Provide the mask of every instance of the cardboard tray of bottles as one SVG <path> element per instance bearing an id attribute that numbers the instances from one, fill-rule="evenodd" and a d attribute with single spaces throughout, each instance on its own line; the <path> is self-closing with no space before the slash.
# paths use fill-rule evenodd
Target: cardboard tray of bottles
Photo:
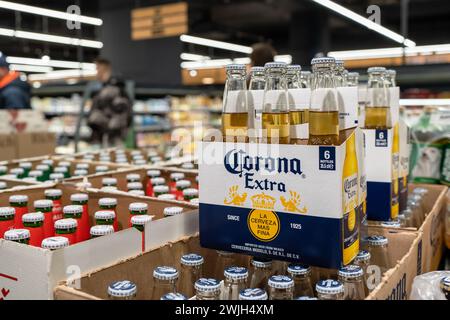
<path id="1" fill-rule="evenodd" d="M 361 220 L 363 198 L 358 191 L 363 159 L 363 135 L 359 128 L 345 130 L 341 137 L 340 146 L 324 146 L 300 144 L 270 144 L 203 142 L 199 145 L 200 225 L 200 241 L 203 247 L 276 259 L 278 258 L 330 268 L 336 268 L 353 260 L 359 250 L 359 228 Z"/>
<path id="2" fill-rule="evenodd" d="M 424 200 L 424 206 L 425 216 L 422 225 L 418 228 L 403 228 L 397 230 L 418 230 L 423 233 L 423 240 L 421 245 L 422 264 L 418 274 L 437 270 L 443 255 L 445 246 L 445 240 L 444 236 L 445 228 L 445 217 L 448 187 L 441 185 L 419 184 L 410 184 L 407 188 L 411 191 L 418 186 L 428 190 L 428 194 Z M 369 225 L 373 225 L 373 221 L 369 221 Z"/>
<path id="3" fill-rule="evenodd" d="M 196 213 L 198 206 L 175 201 L 163 201 L 147 197 L 132 196 L 124 192 L 105 192 L 95 189 L 85 189 L 81 191 L 88 194 L 89 198 L 88 206 L 91 225 L 94 221 L 94 213 L 99 210 L 98 199 L 106 197 L 112 197 L 118 199 L 117 214 L 120 231 L 110 235 L 85 241 L 56 251 L 51 251 L 0 239 L 0 288 L 4 299 L 53 299 L 53 290 L 59 281 L 112 264 L 142 252 L 143 248 L 152 247 L 150 235 L 154 232 L 147 223 L 143 234 L 134 228 L 129 228 L 129 204 L 133 202 L 143 202 L 148 204 L 148 211 L 155 221 L 162 220 L 164 207 L 179 206 L 185 208 L 185 213 L 177 217 L 165 218 L 174 221 L 174 231 L 182 234 L 189 233 L 186 229 L 189 223 L 175 223 L 179 219 L 185 219 L 189 221 L 197 217 Z M 49 188 L 57 188 L 63 191 L 62 206 L 70 204 L 70 194 L 79 193 L 80 190 L 69 184 L 58 184 L 56 185 L 40 185 L 0 192 L 0 206 L 9 206 L 9 196 L 15 194 L 23 194 L 28 195 L 29 199 L 28 207 L 30 211 L 35 200 L 44 199 L 44 191 Z M 173 240 L 166 234 L 166 241 Z"/>
<path id="4" fill-rule="evenodd" d="M 129 280 L 136 283 L 138 289 L 136 299 L 149 300 L 154 299 L 159 300 L 160 297 L 151 297 L 151 290 L 153 285 L 152 270 L 160 265 L 172 266 L 180 270 L 180 259 L 183 254 L 192 253 L 197 253 L 203 256 L 205 261 L 202 270 L 202 277 L 221 279 L 223 274 L 223 270 L 219 270 L 217 262 L 218 255 L 215 250 L 203 248 L 200 243 L 198 235 L 182 237 L 172 243 L 161 242 L 149 251 L 113 265 L 97 270 L 88 274 L 83 274 L 76 289 L 72 284 L 64 283 L 55 288 L 55 300 L 89 300 L 108 299 L 107 290 L 108 285 L 115 281 L 124 280 Z M 418 257 L 418 244 L 421 240 L 421 233 L 414 231 L 405 231 L 401 232 L 374 227 L 368 232 L 375 234 L 383 234 L 389 239 L 389 262 L 392 266 L 379 281 L 379 283 L 366 299 L 377 299 L 381 300 L 392 299 L 408 299 L 413 279 L 417 275 Z M 250 267 L 250 256 L 239 254 L 234 254 L 234 261 L 235 265 Z M 170 233 L 170 224 L 165 219 L 157 221 L 160 222 L 161 233 L 165 231 Z M 312 283 L 317 281 L 313 267 Z M 181 287 L 183 279 L 179 279 L 178 288 Z"/>
<path id="5" fill-rule="evenodd" d="M 123 191 L 127 191 L 127 181 L 126 176 L 129 174 L 140 174 L 143 184 L 148 180 L 147 175 L 147 171 L 151 169 L 160 170 L 161 172 L 161 177 L 165 178 L 166 182 L 170 182 L 170 174 L 176 172 L 180 172 L 185 174 L 185 179 L 190 181 L 193 186 L 197 186 L 196 177 L 198 174 L 198 170 L 193 170 L 174 168 L 150 166 L 148 167 L 122 168 L 117 170 L 108 172 L 89 175 L 85 177 L 75 177 L 65 180 L 65 182 L 75 184 L 81 183 L 86 180 L 91 184 L 93 188 L 102 188 L 102 179 L 108 177 L 112 177 L 117 179 L 117 188 Z"/>

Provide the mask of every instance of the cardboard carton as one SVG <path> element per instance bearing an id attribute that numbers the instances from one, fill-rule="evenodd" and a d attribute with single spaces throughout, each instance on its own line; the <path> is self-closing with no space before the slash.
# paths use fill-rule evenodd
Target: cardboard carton
<path id="1" fill-rule="evenodd" d="M 153 285 L 152 270 L 159 265 L 175 266 L 180 271 L 180 257 L 187 253 L 197 253 L 203 256 L 205 260 L 202 271 L 204 277 L 218 278 L 223 271 L 217 269 L 217 251 L 203 248 L 193 227 L 190 234 L 186 234 L 175 241 L 164 244 L 164 241 L 155 241 L 154 246 L 150 251 L 127 260 L 118 262 L 95 271 L 91 273 L 82 275 L 79 288 L 74 290 L 73 285 L 65 283 L 55 288 L 55 299 L 62 300 L 71 300 L 82 299 L 87 300 L 108 299 L 106 288 L 112 282 L 125 279 L 135 282 L 138 288 L 137 299 L 160 299 L 151 295 L 151 289 Z M 371 228 L 370 232 L 374 234 L 382 234 L 388 237 L 391 248 L 389 256 L 391 260 L 392 268 L 386 272 L 379 284 L 366 299 L 406 299 L 411 289 L 412 280 L 417 273 L 417 258 L 418 246 L 421 236 L 419 232 L 412 232 L 401 233 L 380 228 Z M 236 265 L 250 267 L 250 256 L 235 254 L 234 257 Z M 165 219 L 157 221 L 162 232 L 169 233 L 171 221 Z M 184 281 L 181 277 L 178 281 Z M 152 221 L 149 227 L 152 228 Z"/>
<path id="2" fill-rule="evenodd" d="M 93 226 L 94 214 L 98 209 L 98 200 L 102 197 L 114 197 L 118 199 L 117 216 L 119 223 L 119 231 L 109 236 L 92 239 L 55 251 L 50 251 L 35 247 L 20 244 L 0 239 L 0 288 L 4 299 L 53 299 L 53 290 L 59 281 L 74 277 L 139 254 L 146 248 L 151 245 L 149 230 L 146 225 L 144 234 L 129 226 L 128 204 L 132 202 L 146 202 L 149 206 L 149 213 L 157 220 L 163 217 L 163 208 L 174 205 L 174 202 L 161 201 L 144 197 L 133 197 L 123 192 L 107 193 L 92 189 L 81 190 L 89 194 L 89 212 L 91 224 Z M 55 187 L 63 190 L 62 205 L 70 204 L 70 195 L 80 191 L 73 186 L 65 184 L 57 185 L 41 185 L 0 192 L 0 205 L 7 205 L 9 196 L 13 194 L 27 194 L 29 198 L 29 210 L 31 210 L 34 200 L 43 199 L 45 189 Z M 186 216 L 190 217 L 197 207 L 183 202 L 176 205 L 185 207 Z M 183 225 L 177 229 L 184 234 L 186 230 Z M 181 219 L 182 214 L 168 219 Z M 159 234 L 157 229 L 151 232 Z M 166 239 L 167 237 L 158 236 L 158 238 Z"/>

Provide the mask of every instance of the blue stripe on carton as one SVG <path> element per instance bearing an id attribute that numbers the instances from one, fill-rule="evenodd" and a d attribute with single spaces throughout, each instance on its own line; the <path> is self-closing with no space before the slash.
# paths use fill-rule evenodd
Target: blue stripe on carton
<path id="1" fill-rule="evenodd" d="M 367 182 L 367 216 L 369 220 L 381 221 L 385 221 L 390 220 L 391 214 L 391 183 L 387 182 Z"/>
<path id="2" fill-rule="evenodd" d="M 274 239 L 267 242 L 256 239 L 251 233 L 247 224 L 247 218 L 252 209 L 200 203 L 200 242 L 202 247 L 246 254 L 259 257 L 265 257 L 278 260 L 295 261 L 317 266 L 336 269 L 341 266 L 342 258 L 342 219 L 315 217 L 299 214 L 291 214 L 280 212 L 276 212 L 279 218 L 280 226 L 280 231 Z M 301 229 L 292 229 L 292 225 L 301 226 Z"/>

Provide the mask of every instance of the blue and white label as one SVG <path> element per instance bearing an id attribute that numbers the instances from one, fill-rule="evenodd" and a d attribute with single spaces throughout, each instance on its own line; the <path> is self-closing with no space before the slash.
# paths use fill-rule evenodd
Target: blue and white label
<path id="1" fill-rule="evenodd" d="M 375 146 L 378 147 L 387 147 L 388 145 L 388 130 L 376 130 L 375 133 Z"/>
<path id="2" fill-rule="evenodd" d="M 336 169 L 336 158 L 335 147 L 321 147 L 323 146 L 319 147 L 319 170 L 326 170 L 335 171 Z"/>

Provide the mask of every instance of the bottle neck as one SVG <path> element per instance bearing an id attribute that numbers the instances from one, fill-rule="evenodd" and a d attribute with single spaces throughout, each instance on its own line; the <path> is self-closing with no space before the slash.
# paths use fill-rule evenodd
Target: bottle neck
<path id="1" fill-rule="evenodd" d="M 316 68 L 314 71 L 313 75 L 312 84 L 312 89 L 325 88 L 336 88 L 336 84 L 334 75 L 331 69 L 332 68 Z"/>
<path id="2" fill-rule="evenodd" d="M 225 89 L 227 91 L 235 91 L 246 90 L 246 79 L 244 74 L 238 73 L 232 73 L 227 75 L 227 79 Z"/>

